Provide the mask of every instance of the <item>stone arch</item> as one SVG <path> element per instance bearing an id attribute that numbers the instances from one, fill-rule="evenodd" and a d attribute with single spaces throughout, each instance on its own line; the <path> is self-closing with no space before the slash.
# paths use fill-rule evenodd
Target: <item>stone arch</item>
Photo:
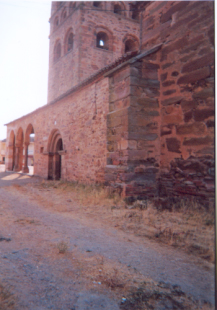
<path id="1" fill-rule="evenodd" d="M 70 0 L 69 5 L 69 13 L 71 13 L 76 7 L 76 2 L 71 2 Z"/>
<path id="2" fill-rule="evenodd" d="M 24 165 L 22 169 L 22 172 L 27 173 L 29 173 L 29 166 L 33 166 L 34 160 L 34 141 L 30 141 L 32 140 L 30 136 L 32 134 L 34 134 L 34 129 L 32 124 L 30 123 L 27 127 L 25 134 L 24 152 Z"/>
<path id="3" fill-rule="evenodd" d="M 111 31 L 105 27 L 99 26 L 95 28 L 95 34 L 96 42 L 95 40 L 96 47 L 107 50 L 112 50 L 112 36 L 113 38 Z"/>
<path id="4" fill-rule="evenodd" d="M 123 15 L 121 16 L 126 16 L 126 8 L 124 3 L 119 1 L 115 2 L 113 2 L 113 12 L 116 14 Z"/>
<path id="5" fill-rule="evenodd" d="M 69 28 L 65 36 L 64 43 L 64 52 L 65 54 L 69 52 L 69 51 L 73 49 L 73 38 L 74 40 L 73 31 L 71 27 L 70 30 Z"/>
<path id="6" fill-rule="evenodd" d="M 23 148 L 24 136 L 22 127 L 19 127 L 18 131 L 16 135 L 15 146 L 15 160 L 14 171 L 20 171 L 22 170 L 23 162 Z"/>
<path id="7" fill-rule="evenodd" d="M 61 14 L 61 22 L 63 22 L 67 17 L 67 11 L 66 7 L 64 7 Z"/>
<path id="8" fill-rule="evenodd" d="M 137 37 L 133 35 L 128 34 L 124 37 L 123 42 L 123 46 L 122 48 L 123 52 L 121 53 L 125 54 L 125 53 L 139 50 L 139 39 Z"/>
<path id="9" fill-rule="evenodd" d="M 53 59 L 55 63 L 61 56 L 61 44 L 60 39 L 57 39 L 55 44 L 54 47 Z"/>
<path id="10" fill-rule="evenodd" d="M 53 129 L 50 135 L 48 142 L 48 148 L 47 146 L 48 152 L 48 179 L 53 180 L 57 180 L 61 179 L 62 165 L 62 161 L 61 157 L 63 149 L 63 142 L 61 134 L 59 130 L 57 129 Z"/>
<path id="11" fill-rule="evenodd" d="M 15 166 L 15 135 L 13 130 L 12 129 L 9 135 L 8 153 L 7 159 L 6 170 L 10 171 L 14 171 L 13 170 Z"/>

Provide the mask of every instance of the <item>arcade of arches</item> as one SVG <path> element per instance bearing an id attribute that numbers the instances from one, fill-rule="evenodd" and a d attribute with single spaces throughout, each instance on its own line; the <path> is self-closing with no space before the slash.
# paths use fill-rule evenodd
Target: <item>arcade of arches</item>
<path id="1" fill-rule="evenodd" d="M 34 151 L 30 150 L 29 152 L 29 147 L 32 142 L 34 144 L 32 137 L 34 134 L 34 129 L 32 125 L 33 124 L 29 124 L 24 135 L 23 129 L 20 127 L 15 135 L 14 130 L 11 130 L 10 134 L 8 150 L 8 154 L 7 171 L 14 171 L 18 172 L 22 171 L 24 173 L 29 173 L 29 163 L 31 166 L 34 161 Z M 63 151 L 63 143 L 61 135 L 59 130 L 55 129 L 51 132 L 48 144 L 48 152 L 43 154 L 48 154 L 48 179 L 57 180 L 61 179 L 61 156 L 64 152 Z M 32 149 L 34 150 L 34 146 Z"/>

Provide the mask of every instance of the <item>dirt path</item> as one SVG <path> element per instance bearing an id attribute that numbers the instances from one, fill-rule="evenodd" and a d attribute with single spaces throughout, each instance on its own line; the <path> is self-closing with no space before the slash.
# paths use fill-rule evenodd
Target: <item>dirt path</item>
<path id="1" fill-rule="evenodd" d="M 5 188 L 6 180 L 4 182 L 0 181 L 0 235 L 3 239 L 0 245 L 0 283 L 6 286 L 13 294 L 13 300 L 16 310 L 70 309 L 78 310 L 93 309 L 119 309 L 124 291 L 121 284 L 131 283 L 133 279 L 137 286 L 137 281 L 147 279 L 153 281 L 165 283 L 171 287 L 179 286 L 181 292 L 191 295 L 201 303 L 207 302 L 214 305 L 214 269 L 211 264 L 200 265 L 195 261 L 189 261 L 189 256 L 167 246 L 162 246 L 146 239 L 141 239 L 109 227 L 103 227 L 87 217 L 80 219 L 72 212 L 54 212 L 9 189 L 12 184 L 6 183 L 10 186 Z M 120 287 L 120 290 L 115 291 L 114 286 Z M 26 182 L 30 179 L 22 179 L 21 182 Z M 36 177 L 30 180 L 37 181 Z M 9 305 L 4 309 L 9 309 Z"/>

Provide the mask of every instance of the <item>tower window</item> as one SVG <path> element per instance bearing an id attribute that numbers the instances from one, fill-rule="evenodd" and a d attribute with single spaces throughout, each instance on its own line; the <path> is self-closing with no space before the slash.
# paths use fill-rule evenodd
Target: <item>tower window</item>
<path id="1" fill-rule="evenodd" d="M 75 10 L 76 4 L 76 2 L 70 2 L 69 7 L 70 13 L 74 8 Z"/>
<path id="2" fill-rule="evenodd" d="M 57 15 L 54 20 L 54 28 L 56 29 L 58 27 L 59 23 L 59 20 Z"/>
<path id="3" fill-rule="evenodd" d="M 107 34 L 103 32 L 99 32 L 97 35 L 97 40 L 96 45 L 99 49 L 100 48 L 108 50 L 109 48 L 109 41 L 108 36 Z"/>
<path id="4" fill-rule="evenodd" d="M 66 19 L 67 15 L 66 9 L 63 9 L 63 11 L 61 17 L 62 21 Z"/>
<path id="5" fill-rule="evenodd" d="M 101 2 L 99 1 L 95 1 L 94 3 L 93 1 L 93 6 L 99 8 L 101 7 Z"/>
<path id="6" fill-rule="evenodd" d="M 60 58 L 61 54 L 61 46 L 60 41 L 57 41 L 54 48 L 54 61 L 56 61 Z"/>
<path id="7" fill-rule="evenodd" d="M 116 14 L 120 14 L 121 16 L 121 6 L 117 4 L 115 5 L 114 6 L 114 13 Z"/>
<path id="8" fill-rule="evenodd" d="M 128 39 L 125 43 L 125 53 L 129 52 L 134 51 L 137 49 L 136 42 L 132 41 L 134 40 Z"/>
<path id="9" fill-rule="evenodd" d="M 132 19 L 137 20 L 139 20 L 139 11 L 138 10 L 134 10 L 132 13 Z"/>
<path id="10" fill-rule="evenodd" d="M 66 53 L 70 51 L 71 49 L 72 51 L 73 45 L 73 33 L 71 32 L 67 35 L 66 40 L 66 47 L 65 51 Z"/>

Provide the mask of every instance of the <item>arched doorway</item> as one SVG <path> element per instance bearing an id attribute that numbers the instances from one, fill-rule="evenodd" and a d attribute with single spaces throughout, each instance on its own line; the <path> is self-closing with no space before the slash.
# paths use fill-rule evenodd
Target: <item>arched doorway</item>
<path id="1" fill-rule="evenodd" d="M 15 135 L 13 129 L 10 133 L 9 140 L 8 149 L 8 153 L 6 165 L 6 170 L 11 171 L 13 171 L 15 164 Z"/>
<path id="2" fill-rule="evenodd" d="M 34 129 L 32 125 L 33 124 L 29 124 L 26 130 L 25 136 L 25 140 L 24 147 L 25 152 L 24 156 L 25 156 L 24 160 L 24 164 L 22 168 L 22 171 L 25 173 L 29 173 L 34 174 L 34 137 L 35 139 Z"/>
<path id="3" fill-rule="evenodd" d="M 60 133 L 59 130 L 56 129 L 51 132 L 51 133 L 48 144 L 48 157 L 49 155 L 48 162 L 48 179 L 53 180 L 57 180 L 61 179 L 61 174 L 62 162 L 61 158 L 63 149 L 63 141 Z"/>

